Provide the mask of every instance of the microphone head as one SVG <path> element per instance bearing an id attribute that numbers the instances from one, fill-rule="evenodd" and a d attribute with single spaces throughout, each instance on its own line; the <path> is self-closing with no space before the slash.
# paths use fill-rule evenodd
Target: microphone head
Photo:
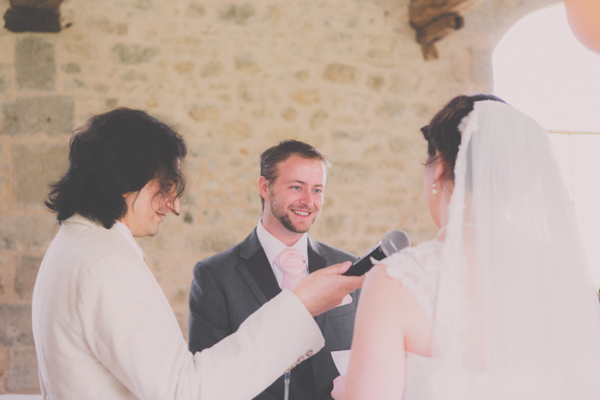
<path id="1" fill-rule="evenodd" d="M 383 237 L 380 243 L 380 247 L 383 252 L 387 257 L 401 250 L 406 247 L 410 247 L 410 240 L 408 236 L 404 231 L 400 230 L 393 230 L 387 232 Z"/>

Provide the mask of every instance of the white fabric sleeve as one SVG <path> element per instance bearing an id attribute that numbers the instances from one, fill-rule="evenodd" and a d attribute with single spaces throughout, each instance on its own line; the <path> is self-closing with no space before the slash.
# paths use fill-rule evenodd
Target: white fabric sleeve
<path id="1" fill-rule="evenodd" d="M 403 286 L 411 292 L 424 310 L 429 320 L 433 322 L 433 317 L 435 304 L 435 293 L 437 286 L 437 281 L 438 277 L 437 270 L 428 270 L 424 258 L 418 256 L 418 247 L 416 248 L 408 248 L 387 258 L 381 262 L 387 266 L 386 269 L 388 276 L 400 280 Z"/>
<path id="2" fill-rule="evenodd" d="M 86 341 L 99 361 L 138 398 L 163 400 L 168 399 L 232 400 L 252 398 L 263 390 L 301 357 L 317 352 L 325 343 L 318 327 L 308 311 L 293 293 L 284 291 L 247 319 L 238 331 L 213 347 L 192 355 L 188 349 L 171 307 L 150 270 L 142 261 L 127 254 L 118 253 L 105 256 L 90 265 L 80 279 L 78 298 L 78 311 Z"/>

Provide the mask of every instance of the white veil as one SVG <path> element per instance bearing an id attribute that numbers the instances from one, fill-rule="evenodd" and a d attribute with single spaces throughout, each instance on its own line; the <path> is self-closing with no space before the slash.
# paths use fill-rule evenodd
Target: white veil
<path id="1" fill-rule="evenodd" d="M 455 166 L 455 185 L 450 204 L 446 237 L 440 254 L 443 264 L 436 303 L 434 337 L 434 355 L 438 360 L 432 387 L 436 399 L 484 400 L 555 400 L 600 398 L 600 309 L 597 296 L 589 278 L 573 209 L 545 132 L 536 122 L 510 106 L 496 101 L 479 101 L 461 124 L 462 139 Z"/>

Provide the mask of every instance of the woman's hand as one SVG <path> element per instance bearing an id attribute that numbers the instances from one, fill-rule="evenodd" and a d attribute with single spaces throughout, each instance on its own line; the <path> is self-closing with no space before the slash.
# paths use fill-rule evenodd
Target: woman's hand
<path id="1" fill-rule="evenodd" d="M 346 375 L 341 375 L 334 379 L 333 384 L 334 385 L 331 394 L 334 400 L 344 400 L 345 398 L 346 379 Z"/>

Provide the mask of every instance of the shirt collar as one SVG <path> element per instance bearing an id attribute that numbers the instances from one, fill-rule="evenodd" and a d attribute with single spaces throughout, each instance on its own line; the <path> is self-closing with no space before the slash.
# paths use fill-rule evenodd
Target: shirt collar
<path id="1" fill-rule="evenodd" d="M 262 219 L 259 219 L 257 226 L 257 235 L 260 243 L 264 250 L 270 264 L 273 265 L 274 261 L 282 250 L 283 251 L 287 246 L 265 229 L 262 223 Z M 308 236 L 305 232 L 296 243 L 290 247 L 298 250 L 304 258 L 307 266 L 308 266 L 308 253 L 307 249 L 308 243 Z"/>
<path id="2" fill-rule="evenodd" d="M 133 247 L 136 252 L 141 258 L 143 261 L 145 258 L 143 251 L 139 245 L 138 245 L 133 236 L 129 228 L 124 224 L 118 221 L 115 221 L 114 228 L 124 236 L 127 240 Z"/>

